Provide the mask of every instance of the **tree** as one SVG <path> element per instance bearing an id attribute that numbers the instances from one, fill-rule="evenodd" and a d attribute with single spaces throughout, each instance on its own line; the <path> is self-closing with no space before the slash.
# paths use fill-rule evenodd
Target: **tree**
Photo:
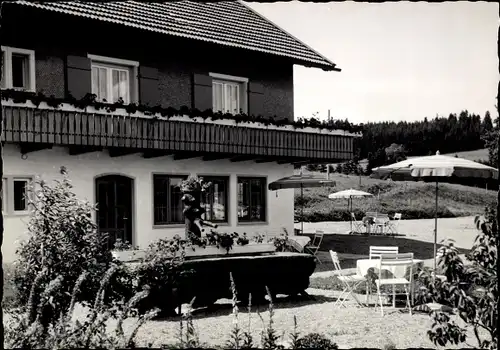
<path id="1" fill-rule="evenodd" d="M 497 166 L 498 160 L 498 144 L 497 140 L 500 133 L 499 118 L 497 117 L 495 121 L 495 125 L 492 129 L 488 131 L 486 129 L 482 136 L 485 146 L 488 150 L 489 165 L 495 167 Z M 498 106 L 496 106 L 497 110 L 498 113 Z M 486 120 L 486 115 L 485 118 Z"/>
<path id="2" fill-rule="evenodd" d="M 497 349 L 498 341 L 497 329 L 498 317 L 498 279 L 497 272 L 498 254 L 497 250 L 498 242 L 498 222 L 497 215 L 498 211 L 493 208 L 487 208 L 483 219 L 476 217 L 475 222 L 477 227 L 480 231 L 471 250 L 466 257 L 473 263 L 467 267 L 460 257 L 457 249 L 451 242 L 446 246 L 440 248 L 439 266 L 443 269 L 446 280 L 442 281 L 438 278 L 434 279 L 427 271 L 420 275 L 424 286 L 419 296 L 422 302 L 435 302 L 453 308 L 466 325 L 472 328 L 480 348 Z M 465 342 L 467 338 L 467 329 L 452 321 L 446 313 L 440 311 L 431 313 L 434 321 L 432 329 L 427 332 L 429 337 L 436 345 L 445 346 L 449 343 L 456 344 Z"/>
<path id="3" fill-rule="evenodd" d="M 493 130 L 493 123 L 489 111 L 487 111 L 481 125 L 482 133 L 484 133 L 489 132 Z"/>
<path id="4" fill-rule="evenodd" d="M 405 160 L 406 158 L 404 146 L 399 144 L 392 143 L 389 147 L 385 148 L 386 160 L 387 163 L 393 163 Z"/>

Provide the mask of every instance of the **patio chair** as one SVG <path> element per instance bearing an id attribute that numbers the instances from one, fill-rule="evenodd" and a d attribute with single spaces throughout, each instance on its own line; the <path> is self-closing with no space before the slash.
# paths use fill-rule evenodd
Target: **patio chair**
<path id="1" fill-rule="evenodd" d="M 356 220 L 355 214 L 351 212 L 351 218 L 353 226 L 354 232 L 357 233 L 362 233 L 366 232 L 366 229 L 364 225 L 360 222 Z"/>
<path id="2" fill-rule="evenodd" d="M 413 282 L 413 253 L 404 253 L 402 254 L 382 254 L 380 257 L 378 279 L 374 281 L 377 287 L 378 301 L 380 307 L 382 316 L 384 315 L 382 299 L 382 295 L 380 287 L 383 286 L 392 285 L 393 307 L 395 307 L 395 294 L 396 296 L 395 285 L 403 285 L 407 301 L 406 304 L 409 310 L 410 315 L 412 314 L 412 310 L 410 300 L 411 287 Z M 406 273 L 404 277 L 394 276 L 385 276 L 381 273 L 385 266 L 386 271 L 392 267 L 399 267 L 405 269 L 402 271 L 407 271 L 409 268 L 409 274 Z"/>
<path id="3" fill-rule="evenodd" d="M 354 293 L 355 288 L 362 283 L 366 283 L 368 289 L 368 282 L 366 278 L 362 276 L 357 274 L 351 275 L 344 275 L 342 270 L 340 266 L 340 262 L 337 253 L 331 250 L 330 249 L 330 254 L 334 267 L 334 268 L 337 273 L 336 277 L 340 280 L 344 287 L 342 292 L 334 304 L 334 307 L 339 306 L 343 306 L 349 295 L 351 295 L 360 307 L 362 304 Z"/>
<path id="4" fill-rule="evenodd" d="M 398 254 L 400 249 L 396 246 L 370 246 L 369 251 L 369 259 L 378 258 L 383 254 Z"/>
<path id="5" fill-rule="evenodd" d="M 324 231 L 318 230 L 316 230 L 315 234 L 310 244 L 306 245 L 304 248 L 304 252 L 312 254 L 319 263 L 322 264 L 321 260 L 316 256 L 318 252 L 323 239 L 324 233 Z"/>
<path id="6" fill-rule="evenodd" d="M 386 214 L 378 214 L 377 218 L 376 216 L 375 219 L 375 233 L 385 234 L 385 229 L 390 221 L 389 216 Z"/>
<path id="7" fill-rule="evenodd" d="M 392 221 L 387 222 L 386 229 L 387 227 L 387 232 L 388 232 L 395 235 L 398 234 L 398 229 L 399 223 L 402 217 L 402 214 L 400 213 L 395 213 Z"/>

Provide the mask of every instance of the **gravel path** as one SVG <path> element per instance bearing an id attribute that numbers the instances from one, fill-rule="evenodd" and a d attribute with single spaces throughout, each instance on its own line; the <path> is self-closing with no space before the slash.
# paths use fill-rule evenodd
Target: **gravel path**
<path id="1" fill-rule="evenodd" d="M 380 348 L 392 344 L 399 349 L 420 347 L 431 348 L 439 348 L 430 341 L 426 334 L 431 325 L 431 318 L 425 314 L 415 314 L 411 316 L 406 312 L 388 309 L 386 314 L 382 317 L 379 310 L 371 307 L 365 308 L 360 308 L 351 303 L 345 308 L 332 308 L 339 292 L 315 289 L 309 288 L 308 293 L 315 297 L 317 301 L 279 301 L 275 306 L 274 324 L 279 334 L 284 336 L 285 341 L 289 342 L 289 335 L 293 330 L 293 316 L 297 316 L 298 328 L 302 335 L 312 332 L 319 332 L 329 337 L 342 348 Z M 218 310 L 207 312 L 197 312 L 193 314 L 194 324 L 199 335 L 200 341 L 212 346 L 223 345 L 227 339 L 233 325 L 233 317 L 231 313 L 231 306 L 227 300 L 227 304 L 221 304 Z M 178 336 L 179 330 L 179 322 L 174 320 L 150 321 L 142 327 L 138 334 L 138 346 L 145 346 L 152 341 L 156 348 L 163 344 L 174 343 Z M 259 342 L 263 325 L 261 320 L 254 310 L 251 316 L 252 332 L 255 341 Z M 241 307 L 239 318 L 240 327 L 245 331 L 248 323 L 248 316 L 245 309 Z M 266 306 L 261 306 L 260 312 L 267 324 L 269 313 Z M 463 348 L 467 346 L 463 345 L 459 347 L 446 346 L 446 348 Z M 471 333 L 470 343 L 474 339 Z"/>
<path id="2" fill-rule="evenodd" d="M 405 312 L 388 308 L 382 318 L 378 308 L 369 307 L 357 308 L 353 302 L 347 303 L 347 307 L 334 309 L 333 305 L 340 292 L 308 288 L 308 293 L 315 297 L 314 301 L 280 299 L 275 305 L 274 325 L 279 335 L 283 337 L 283 342 L 289 342 L 289 335 L 293 330 L 293 317 L 297 316 L 298 330 L 302 336 L 313 331 L 323 334 L 338 344 L 340 349 L 355 348 L 383 348 L 390 345 L 400 349 L 409 348 L 432 348 L 441 349 L 429 340 L 426 334 L 432 324 L 429 315 L 419 313 L 411 315 Z M 214 310 L 194 310 L 193 315 L 194 325 L 201 342 L 211 347 L 224 345 L 233 327 L 232 307 L 229 300 L 220 300 Z M 140 330 L 136 338 L 138 347 L 145 347 L 151 344 L 154 348 L 167 344 L 175 344 L 179 334 L 179 321 L 174 319 L 148 321 Z M 263 325 L 254 307 L 251 316 L 251 332 L 258 346 L 260 343 L 260 333 L 263 329 Z M 239 324 L 243 331 L 247 331 L 248 317 L 245 307 L 240 307 Z M 260 313 L 267 325 L 270 316 L 266 306 L 260 306 Z M 136 320 L 131 318 L 124 321 L 124 330 L 127 335 Z M 76 307 L 74 319 L 83 319 L 86 313 L 85 309 Z M 463 344 L 459 346 L 447 346 L 448 349 L 473 347 Z M 470 332 L 469 343 L 475 345 L 474 335 Z M 114 330 L 114 322 L 109 323 L 110 330 Z M 4 320 L 8 322 L 9 316 L 4 314 Z M 364 296 L 360 296 L 362 302 Z"/>

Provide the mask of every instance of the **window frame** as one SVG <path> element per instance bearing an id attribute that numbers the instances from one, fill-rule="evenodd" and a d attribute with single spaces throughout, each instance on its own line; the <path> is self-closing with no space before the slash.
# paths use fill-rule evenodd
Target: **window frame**
<path id="1" fill-rule="evenodd" d="M 26 181 L 28 188 L 34 184 L 34 176 L 26 175 L 6 175 L 3 179 L 6 183 L 6 185 L 3 189 L 3 199 L 5 206 L 2 211 L 5 215 L 20 216 L 24 216 L 28 215 L 31 211 L 30 205 L 29 203 L 32 198 L 29 194 L 30 193 L 27 189 L 26 194 L 27 196 L 25 210 L 15 210 L 15 204 L 14 181 Z"/>
<path id="2" fill-rule="evenodd" d="M 225 96 L 226 86 L 229 85 L 237 85 L 239 90 L 238 97 L 238 109 L 236 114 L 239 114 L 241 110 L 245 115 L 248 111 L 248 84 L 249 80 L 248 78 L 210 72 L 209 75 L 212 79 L 212 108 L 214 112 L 219 111 L 215 109 L 214 97 L 213 93 L 214 89 L 214 84 L 222 84 L 222 91 Z M 224 105 L 222 113 L 228 113 L 226 106 L 225 106 L 227 101 L 223 97 Z"/>
<path id="3" fill-rule="evenodd" d="M 139 83 L 138 74 L 139 62 L 135 61 L 122 59 L 90 54 L 87 55 L 91 62 L 91 68 L 90 72 L 91 76 L 91 89 L 93 89 L 93 67 L 106 69 L 107 90 L 108 98 L 107 103 L 113 103 L 115 102 L 109 99 L 109 93 L 112 92 L 112 75 L 111 70 L 114 69 L 127 71 L 128 81 L 128 93 L 127 100 L 125 100 L 125 104 L 136 103 L 138 102 L 139 94 Z M 92 93 L 96 93 L 93 90 Z"/>
<path id="4" fill-rule="evenodd" d="M 4 63 L 2 66 L 2 80 L 1 89 L 12 89 L 20 91 L 36 92 L 35 52 L 34 50 L 5 46 L 1 46 L 1 50 L 4 56 Z M 28 86 L 25 88 L 13 87 L 12 55 L 16 54 L 28 56 L 27 63 L 28 61 L 28 65 L 26 73 L 28 75 L 26 83 Z"/>
<path id="5" fill-rule="evenodd" d="M 160 228 L 180 226 L 184 225 L 184 221 L 180 222 L 175 222 L 169 221 L 156 223 L 155 216 L 156 205 L 155 200 L 155 179 L 158 177 L 165 177 L 169 179 L 169 184 L 168 191 L 170 191 L 170 182 L 170 178 L 180 178 L 187 179 L 190 174 L 180 173 L 153 173 L 152 176 L 152 218 L 153 228 Z M 167 203 L 167 218 L 171 219 L 172 216 L 170 200 Z M 168 199 L 170 195 L 170 192 L 166 195 Z"/>
<path id="6" fill-rule="evenodd" d="M 214 180 L 221 180 L 225 181 L 226 190 L 224 196 L 225 203 L 224 208 L 225 216 L 225 220 L 211 220 L 205 219 L 205 220 L 219 224 L 229 224 L 229 217 L 230 213 L 229 209 L 230 203 L 229 204 L 230 198 L 230 175 L 206 175 L 200 174 L 197 176 L 203 178 L 203 180 L 207 182 L 211 182 Z M 203 204 L 203 201 L 200 203 Z M 204 216 L 201 217 L 204 218 Z"/>
<path id="7" fill-rule="evenodd" d="M 246 176 L 240 175 L 242 176 L 237 176 L 236 183 L 236 196 L 237 196 L 236 200 L 237 214 L 236 216 L 238 225 L 266 223 L 268 222 L 268 193 L 267 186 L 268 180 L 266 176 Z M 263 203 L 263 212 L 264 218 L 260 220 L 248 219 L 247 221 L 246 219 L 242 220 L 239 216 L 239 188 L 240 180 L 244 180 L 249 180 L 247 181 L 254 180 L 259 180 L 263 181 L 263 190 L 261 194 L 261 198 Z M 251 202 L 249 207 L 252 207 Z M 251 198 L 251 196 L 248 197 Z"/>

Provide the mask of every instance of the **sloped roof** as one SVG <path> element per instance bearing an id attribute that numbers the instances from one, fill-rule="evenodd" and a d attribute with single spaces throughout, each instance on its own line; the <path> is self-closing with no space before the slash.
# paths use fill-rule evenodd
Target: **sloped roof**
<path id="1" fill-rule="evenodd" d="M 222 45 L 231 46 L 290 58 L 298 64 L 330 70 L 340 71 L 335 64 L 255 11 L 239 1 L 209 2 L 178 1 L 159 3 L 132 1 L 100 2 L 67 1 L 42 2 L 16 1 L 17 4 L 105 21 L 166 34 L 210 42 Z"/>

